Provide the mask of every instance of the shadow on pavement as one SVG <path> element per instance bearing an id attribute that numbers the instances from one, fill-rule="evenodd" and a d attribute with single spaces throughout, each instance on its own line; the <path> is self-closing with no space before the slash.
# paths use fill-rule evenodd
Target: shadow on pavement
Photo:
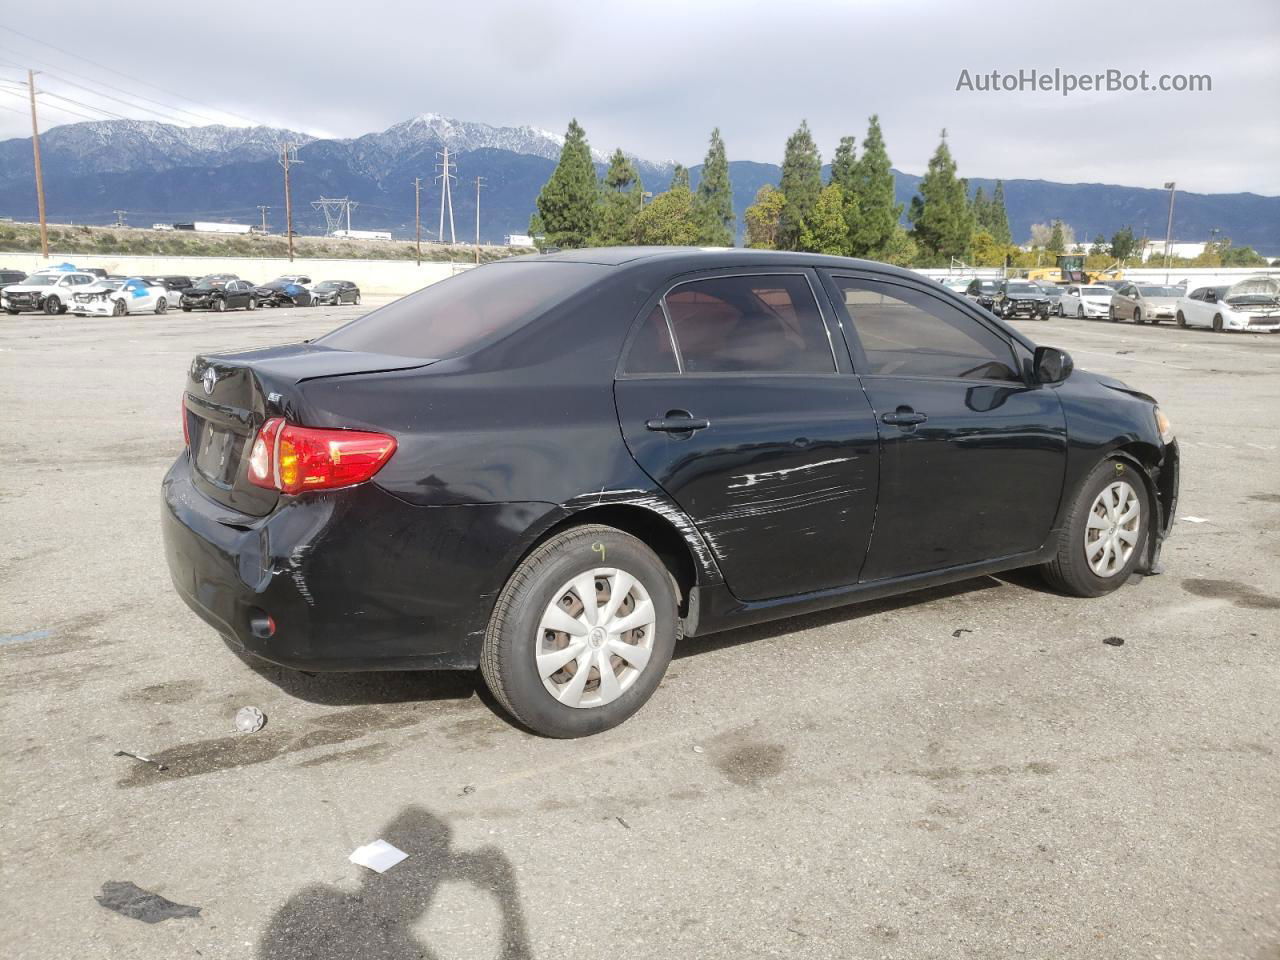
<path id="1" fill-rule="evenodd" d="M 499 956 L 508 960 L 526 960 L 531 954 L 514 870 L 505 855 L 493 846 L 465 852 L 452 847 L 448 823 L 420 806 L 406 807 L 384 830 L 380 837 L 409 854 L 408 858 L 383 874 L 363 870 L 360 890 L 351 894 L 330 885 L 316 884 L 299 890 L 272 917 L 257 947 L 258 960 L 348 960 L 403 960 L 440 957 L 415 935 L 413 928 L 424 917 L 443 883 L 467 883 L 473 896 L 493 899 L 500 913 Z"/>

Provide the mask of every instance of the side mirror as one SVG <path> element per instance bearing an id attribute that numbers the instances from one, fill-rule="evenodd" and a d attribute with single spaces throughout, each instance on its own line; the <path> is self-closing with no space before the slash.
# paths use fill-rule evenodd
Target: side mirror
<path id="1" fill-rule="evenodd" d="M 1042 384 L 1050 384 L 1062 382 L 1067 379 L 1073 370 L 1073 360 L 1066 351 L 1057 348 L 1041 346 L 1035 349 L 1033 360 L 1033 371 L 1036 381 Z"/>

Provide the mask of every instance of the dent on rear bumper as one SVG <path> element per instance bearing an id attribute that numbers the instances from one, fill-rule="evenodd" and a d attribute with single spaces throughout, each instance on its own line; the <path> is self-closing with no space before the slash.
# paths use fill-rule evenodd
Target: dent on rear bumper
<path id="1" fill-rule="evenodd" d="M 194 610 L 228 639 L 255 656 L 290 667 L 312 670 L 465 669 L 477 667 L 485 626 L 524 535 L 552 505 L 520 503 L 441 507 L 412 506 L 371 484 L 326 494 L 317 492 L 289 499 L 268 517 L 250 518 L 210 501 L 191 484 L 189 459 L 183 454 L 163 482 L 163 528 L 167 560 L 176 589 Z M 253 634 L 249 622 L 265 613 L 276 621 L 275 635 L 264 639 Z"/>

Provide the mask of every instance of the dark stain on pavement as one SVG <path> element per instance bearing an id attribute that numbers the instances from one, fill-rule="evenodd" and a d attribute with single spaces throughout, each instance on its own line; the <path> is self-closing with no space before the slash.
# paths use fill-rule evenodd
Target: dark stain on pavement
<path id="1" fill-rule="evenodd" d="M 146 686 L 122 695 L 121 700 L 127 702 L 138 702 L 151 704 L 174 705 L 186 703 L 193 699 L 203 688 L 203 684 L 197 680 L 175 680 L 163 683 Z"/>
<path id="2" fill-rule="evenodd" d="M 1280 504 L 1280 493 L 1260 493 L 1251 495 L 1247 498 L 1252 501 L 1268 503 L 1275 503 Z"/>
<path id="3" fill-rule="evenodd" d="M 324 754 L 301 761 L 297 766 L 303 768 L 309 768 L 337 762 L 343 762 L 369 760 L 384 756 L 392 751 L 391 745 L 384 742 L 374 742 L 347 750 Z"/>
<path id="4" fill-rule="evenodd" d="M 183 744 L 147 755 L 168 768 L 161 772 L 153 764 L 137 764 L 116 784 L 122 788 L 148 786 L 165 780 L 180 779 L 260 763 L 308 749 L 348 742 L 375 732 L 409 727 L 426 719 L 424 714 L 405 709 L 368 706 L 332 712 L 313 718 L 302 732 L 284 727 L 269 727 L 255 734 L 231 736 Z"/>
<path id="5" fill-rule="evenodd" d="M 756 786 L 768 779 L 778 776 L 782 771 L 786 756 L 786 749 L 779 744 L 764 742 L 749 742 L 736 746 L 715 759 L 716 766 L 729 781 L 740 786 Z"/>
<path id="6" fill-rule="evenodd" d="M 1204 579 L 1184 579 L 1181 584 L 1183 589 L 1195 595 L 1206 598 L 1230 600 L 1235 606 L 1248 609 L 1280 609 L 1280 598 L 1265 593 L 1252 586 L 1231 581 Z"/>

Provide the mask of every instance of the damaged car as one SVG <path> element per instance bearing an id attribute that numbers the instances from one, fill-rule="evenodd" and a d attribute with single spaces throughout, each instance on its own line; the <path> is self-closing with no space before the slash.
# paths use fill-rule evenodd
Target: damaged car
<path id="1" fill-rule="evenodd" d="M 254 284 L 228 274 L 217 274 L 204 276 L 180 294 L 180 307 L 185 313 L 197 309 L 204 309 L 217 312 L 240 308 L 255 310 L 258 305 L 258 297 Z"/>
<path id="2" fill-rule="evenodd" d="M 311 292 L 305 284 L 311 282 L 305 277 L 291 276 L 293 277 L 280 277 L 256 287 L 255 292 L 258 304 L 265 307 L 291 306 L 296 307 L 313 305 L 313 298 Z"/>
<path id="3" fill-rule="evenodd" d="M 0 309 L 11 315 L 33 311 L 41 312 L 53 316 L 66 313 L 77 291 L 81 291 L 98 282 L 100 278 L 94 273 L 73 269 L 55 268 L 47 270 L 38 271 L 19 283 L 9 285 L 0 290 Z"/>
<path id="4" fill-rule="evenodd" d="M 1007 280 L 1000 283 L 992 299 L 991 310 L 1005 320 L 1009 320 L 1022 318 L 1048 321 L 1050 313 L 1050 298 L 1036 283 L 1023 280 Z"/>
<path id="5" fill-rule="evenodd" d="M 972 302 L 909 270 L 841 257 L 757 250 L 618 247 L 512 258 L 474 268 L 369 313 L 311 342 L 193 358 L 180 404 L 185 446 L 162 482 L 162 537 L 173 584 L 188 605 L 234 647 L 260 659 L 303 670 L 479 669 L 498 702 L 525 728 L 553 738 L 587 736 L 626 721 L 652 695 L 682 639 L 1024 567 L 1037 567 L 1057 591 L 1084 598 L 1110 594 L 1136 573 L 1154 573 L 1178 500 L 1179 455 L 1171 424 L 1152 397 L 1115 379 L 1077 370 L 1064 350 L 1038 345 Z"/>
<path id="6" fill-rule="evenodd" d="M 1179 327 L 1205 327 L 1217 332 L 1227 331 L 1272 333 L 1280 330 L 1280 279 L 1263 275 L 1244 279 L 1232 285 L 1200 287 L 1176 302 L 1176 322 Z"/>
<path id="7" fill-rule="evenodd" d="M 164 286 L 151 284 L 139 276 L 120 280 L 112 279 L 100 280 L 75 293 L 69 310 L 77 316 L 124 316 L 134 313 L 164 314 L 168 306 L 168 291 Z"/>

